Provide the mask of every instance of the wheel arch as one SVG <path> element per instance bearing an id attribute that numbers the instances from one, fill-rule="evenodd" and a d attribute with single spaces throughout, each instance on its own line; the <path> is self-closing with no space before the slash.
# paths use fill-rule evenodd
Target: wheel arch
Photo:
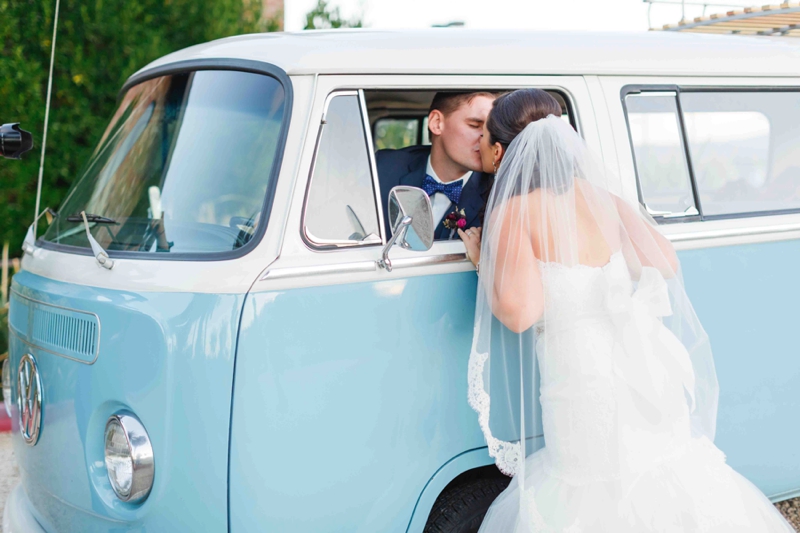
<path id="1" fill-rule="evenodd" d="M 502 475 L 494 465 L 494 461 L 489 455 L 487 446 L 463 452 L 455 456 L 440 467 L 428 481 L 419 496 L 407 528 L 407 533 L 413 533 L 422 532 L 429 516 L 437 499 L 445 490 L 454 485 L 475 478 Z"/>

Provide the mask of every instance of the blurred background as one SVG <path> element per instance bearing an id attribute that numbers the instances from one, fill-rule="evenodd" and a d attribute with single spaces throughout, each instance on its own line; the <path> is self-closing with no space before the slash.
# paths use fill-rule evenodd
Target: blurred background
<path id="1" fill-rule="evenodd" d="M 253 32 L 358 27 L 385 29 L 441 26 L 477 28 L 519 28 L 537 30 L 647 31 L 651 28 L 752 4 L 744 0 L 720 3 L 683 0 L 429 0 L 157 0 L 61 0 L 51 108 L 41 206 L 56 209 L 74 180 L 80 175 L 113 110 L 119 88 L 132 73 L 158 57 L 187 46 L 232 35 Z M 21 122 L 23 128 L 34 133 L 34 149 L 18 161 L 0 161 L 0 241 L 2 247 L 0 291 L 0 354 L 6 353 L 7 337 L 6 317 L 8 280 L 19 267 L 20 247 L 28 225 L 32 223 L 43 128 L 55 0 L 0 0 L 0 123 Z"/>

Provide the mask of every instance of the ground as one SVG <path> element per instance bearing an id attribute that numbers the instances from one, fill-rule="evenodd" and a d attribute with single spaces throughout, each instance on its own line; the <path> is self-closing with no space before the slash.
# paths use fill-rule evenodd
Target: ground
<path id="1" fill-rule="evenodd" d="M 11 434 L 7 432 L 0 432 L 0 509 L 4 509 L 6 500 L 11 490 L 19 482 L 19 473 L 12 449 L 11 438 Z"/>
<path id="2" fill-rule="evenodd" d="M 795 499 L 784 501 L 776 505 L 797 531 L 800 531 L 800 498 L 796 498 Z"/>
<path id="3" fill-rule="evenodd" d="M 10 491 L 19 482 L 19 473 L 14 456 L 11 443 L 11 433 L 4 432 L 0 434 L 0 509 L 4 509 L 6 500 Z M 800 497 L 795 499 L 782 502 L 777 505 L 781 511 L 798 531 L 800 531 Z"/>

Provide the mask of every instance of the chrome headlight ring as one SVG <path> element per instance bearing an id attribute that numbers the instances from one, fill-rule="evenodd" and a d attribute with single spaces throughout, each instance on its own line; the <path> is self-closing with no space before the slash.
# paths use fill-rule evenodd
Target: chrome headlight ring
<path id="1" fill-rule="evenodd" d="M 127 413 L 118 413 L 113 415 L 108 419 L 104 434 L 104 455 L 109 480 L 115 493 L 120 500 L 130 503 L 139 503 L 145 500 L 149 494 L 153 484 L 155 471 L 153 449 L 148 435 L 142 423 L 134 415 Z"/>

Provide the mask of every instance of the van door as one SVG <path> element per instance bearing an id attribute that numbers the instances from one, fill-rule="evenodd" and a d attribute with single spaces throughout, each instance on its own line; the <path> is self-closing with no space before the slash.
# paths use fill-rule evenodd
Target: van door
<path id="1" fill-rule="evenodd" d="M 797 389 L 800 372 L 796 333 L 797 305 L 800 295 L 796 266 L 800 260 L 800 156 L 800 79 L 644 78 L 602 78 L 602 88 L 609 110 L 623 175 L 637 181 L 640 198 L 679 250 L 687 292 L 711 341 L 720 386 L 719 409 L 716 444 L 727 454 L 728 462 L 775 501 L 800 495 L 800 462 L 798 452 L 800 429 L 795 422 L 800 405 Z"/>
<path id="2" fill-rule="evenodd" d="M 405 532 L 413 513 L 415 530 L 420 530 L 437 494 L 422 494 L 431 477 L 447 462 L 463 452 L 486 447 L 474 413 L 467 404 L 467 364 L 471 347 L 477 277 L 460 241 L 439 241 L 426 254 L 392 248 L 392 272 L 376 268 L 385 239 L 374 165 L 372 140 L 362 88 L 475 87 L 476 77 L 320 77 L 296 187 L 281 254 L 249 292 L 244 307 L 236 361 L 230 460 L 230 522 L 232 531 L 321 531 Z M 483 88 L 557 85 L 586 105 L 587 93 L 582 78 L 539 78 L 488 77 L 479 81 Z M 596 132 L 591 114 L 581 117 L 596 146 Z"/>

